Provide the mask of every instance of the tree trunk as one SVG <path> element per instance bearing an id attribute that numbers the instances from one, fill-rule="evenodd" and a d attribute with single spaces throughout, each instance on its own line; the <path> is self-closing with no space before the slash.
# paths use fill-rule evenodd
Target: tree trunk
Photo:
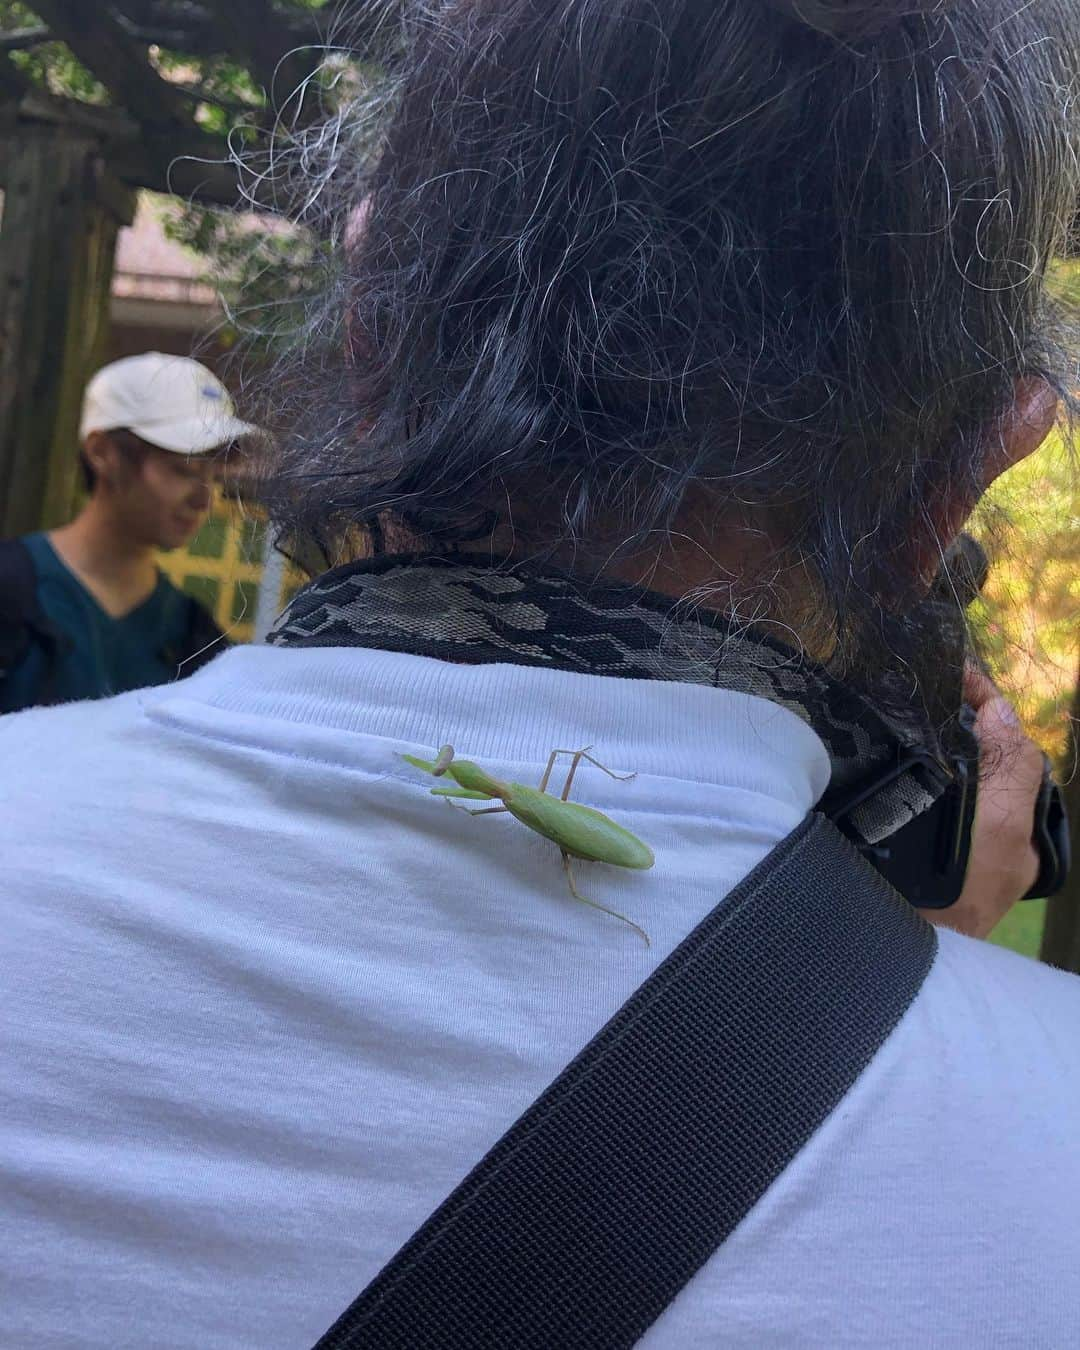
<path id="1" fill-rule="evenodd" d="M 1068 884 L 1063 893 L 1049 902 L 1041 952 L 1041 960 L 1065 970 L 1080 973 L 1080 870 L 1080 799 L 1080 678 L 1078 683 L 1064 762 L 1065 794 L 1069 810 L 1074 868 Z"/>
<path id="2" fill-rule="evenodd" d="M 73 509 L 77 480 L 77 430 L 83 388 L 100 358 L 108 326 L 110 291 L 119 226 L 131 222 L 133 194 L 109 181 L 94 142 L 56 129 L 22 127 L 7 149 L 4 168 L 4 206 L 0 237 L 0 538 L 62 523 Z"/>

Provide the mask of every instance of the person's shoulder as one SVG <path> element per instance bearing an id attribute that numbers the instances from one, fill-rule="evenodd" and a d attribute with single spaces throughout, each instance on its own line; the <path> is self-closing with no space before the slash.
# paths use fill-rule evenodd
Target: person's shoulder
<path id="1" fill-rule="evenodd" d="M 40 594 L 42 568 L 35 557 L 34 542 L 39 536 L 24 536 L 19 538 L 0 540 L 0 712 L 21 704 L 23 694 L 14 692 L 9 677 L 22 669 L 31 651 L 35 634 L 40 638 L 48 631 Z"/>
<path id="2" fill-rule="evenodd" d="M 50 555 L 53 551 L 47 535 L 44 531 L 34 531 L 4 542 L 19 546 L 36 559 L 42 557 Z"/>
<path id="3" fill-rule="evenodd" d="M 46 533 L 38 531 L 5 541 L 0 546 L 4 556 L 3 567 L 29 567 L 32 573 L 40 580 L 43 575 L 56 572 L 61 574 L 64 570 Z"/>
<path id="4" fill-rule="evenodd" d="M 0 585 L 8 592 L 12 586 L 28 586 L 33 587 L 36 583 L 40 557 L 43 549 L 47 551 L 48 547 L 42 535 L 32 534 L 10 538 L 0 539 Z"/>
<path id="5" fill-rule="evenodd" d="M 17 787 L 39 771 L 56 778 L 79 750 L 107 751 L 124 725 L 133 725 L 142 719 L 145 690 L 140 689 L 108 699 L 75 702 L 45 707 L 32 707 L 0 717 L 0 752 L 8 785 Z"/>
<path id="6" fill-rule="evenodd" d="M 975 940 L 948 929 L 938 929 L 939 962 L 961 979 L 977 978 L 981 984 L 988 979 L 996 985 L 1042 991 L 1046 997 L 1080 1000 L 1080 977 L 1050 966 L 992 942 Z"/>
<path id="7" fill-rule="evenodd" d="M 1002 1046 L 1028 1046 L 1036 1059 L 1046 1055 L 1072 1065 L 1080 1083 L 1080 1038 L 1075 1034 L 1080 1021 L 1080 978 L 989 942 L 973 940 L 948 930 L 939 930 L 939 950 L 926 992 L 940 1000 L 954 1026 L 966 1023 L 981 1039 Z"/>
<path id="8" fill-rule="evenodd" d="M 6 899 L 12 895 L 13 861 L 18 858 L 21 883 L 32 887 L 54 866 L 57 844 L 79 850 L 86 861 L 101 854 L 103 821 L 107 837 L 129 817 L 133 807 L 154 785 L 163 763 L 159 748 L 146 733 L 145 689 L 107 699 L 29 708 L 0 716 L 0 812 L 4 821 L 4 863 L 2 885 Z"/>

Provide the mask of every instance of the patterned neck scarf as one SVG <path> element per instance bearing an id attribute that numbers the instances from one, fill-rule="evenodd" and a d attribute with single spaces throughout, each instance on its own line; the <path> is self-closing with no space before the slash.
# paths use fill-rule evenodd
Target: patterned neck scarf
<path id="1" fill-rule="evenodd" d="M 690 682 L 759 696 L 795 712 L 821 737 L 831 759 L 832 780 L 819 808 L 845 826 L 858 843 L 876 845 L 935 804 L 952 776 L 930 723 L 913 715 L 910 723 L 882 713 L 869 699 L 792 650 L 755 631 L 703 612 L 687 617 L 675 602 L 633 586 L 607 582 L 584 583 L 546 567 L 489 563 L 473 557 L 392 556 L 345 565 L 323 575 L 297 593 L 269 635 L 269 644 L 287 647 L 370 647 L 463 664 L 511 663 L 609 677 Z"/>

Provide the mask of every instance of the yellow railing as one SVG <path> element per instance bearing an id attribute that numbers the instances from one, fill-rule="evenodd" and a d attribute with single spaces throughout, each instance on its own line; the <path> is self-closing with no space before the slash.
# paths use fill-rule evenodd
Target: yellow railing
<path id="1" fill-rule="evenodd" d="M 252 638 L 267 545 L 265 520 L 257 510 L 219 496 L 207 520 L 186 547 L 159 555 L 159 566 L 174 584 L 203 603 L 233 642 L 249 642 Z M 293 568 L 285 567 L 276 606 L 280 610 L 302 579 Z"/>

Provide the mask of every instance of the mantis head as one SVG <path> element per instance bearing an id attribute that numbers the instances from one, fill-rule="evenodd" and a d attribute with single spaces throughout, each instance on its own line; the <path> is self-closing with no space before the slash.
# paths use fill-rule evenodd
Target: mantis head
<path id="1" fill-rule="evenodd" d="M 439 749 L 437 757 L 434 761 L 427 761 L 411 755 L 405 754 L 401 756 L 405 761 L 416 767 L 437 777 L 441 776 L 447 772 L 454 757 L 454 748 L 450 745 L 445 745 Z"/>
<path id="2" fill-rule="evenodd" d="M 406 754 L 401 756 L 406 762 L 436 777 L 447 775 L 464 791 L 460 793 L 451 789 L 432 789 L 434 794 L 452 796 L 466 795 L 491 799 L 502 797 L 508 788 L 471 761 L 454 759 L 454 751 L 451 745 L 442 746 L 435 761 L 428 761 Z"/>

